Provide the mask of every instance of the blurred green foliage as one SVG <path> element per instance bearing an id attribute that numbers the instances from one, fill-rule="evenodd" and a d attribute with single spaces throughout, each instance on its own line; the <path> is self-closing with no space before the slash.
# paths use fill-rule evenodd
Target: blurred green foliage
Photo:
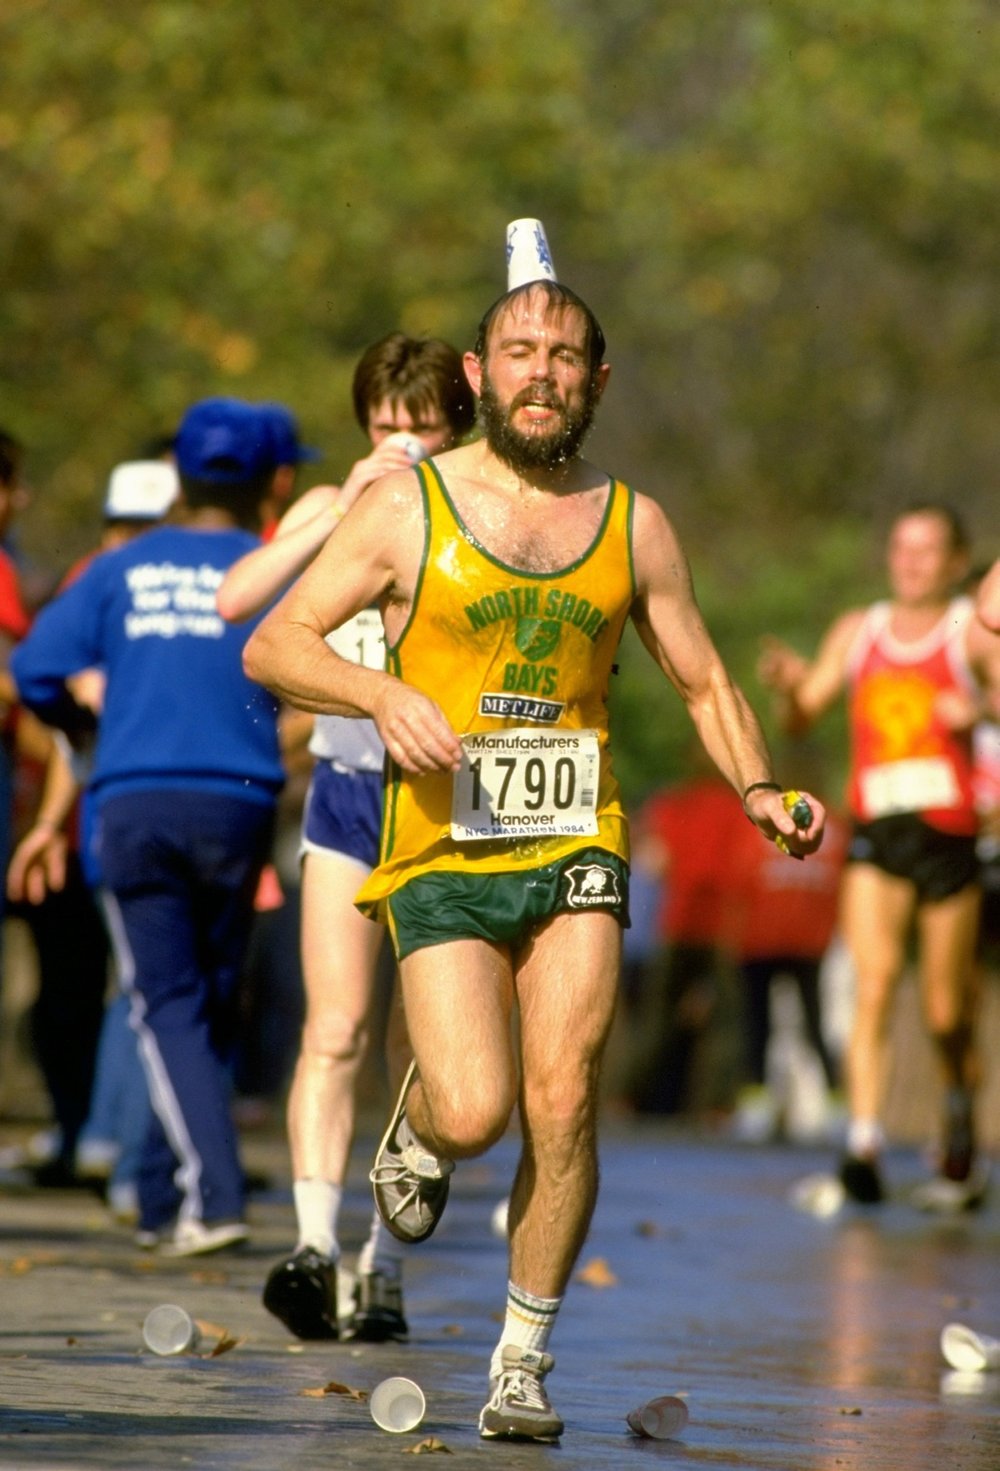
<path id="1" fill-rule="evenodd" d="M 614 371 L 591 447 L 593 457 L 661 500 L 682 531 L 711 628 L 753 698 L 756 639 L 769 629 L 810 647 L 836 610 L 879 589 L 878 545 L 889 515 L 910 498 L 947 498 L 965 509 L 985 557 L 997 552 L 993 478 L 1000 448 L 1000 322 L 996 266 L 1000 188 L 1000 12 L 984 0 L 678 0 L 508 0 L 501 6 L 430 0 L 324 6 L 312 0 L 135 0 L 125 8 L 84 0 L 6 0 L 0 20 L 5 85 L 0 100 L 1 423 L 28 442 L 38 497 L 21 533 L 33 555 L 59 566 L 90 542 L 102 484 L 111 465 L 172 426 L 191 399 L 216 391 L 287 401 L 328 456 L 312 479 L 341 477 L 361 447 L 347 401 L 352 365 L 366 343 L 398 326 L 469 344 L 482 309 L 504 288 L 503 227 L 521 214 L 544 219 L 560 275 L 591 301 L 606 327 Z M 674 699 L 630 640 L 615 694 L 622 775 L 630 795 L 681 764 L 685 739 Z"/>

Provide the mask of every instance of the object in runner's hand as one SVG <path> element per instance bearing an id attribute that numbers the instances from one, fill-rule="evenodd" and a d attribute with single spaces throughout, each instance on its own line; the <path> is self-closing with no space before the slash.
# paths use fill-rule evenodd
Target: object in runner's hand
<path id="1" fill-rule="evenodd" d="M 797 791 L 793 789 L 782 792 L 782 803 L 791 816 L 796 827 L 800 830 L 808 829 L 812 821 L 813 815 L 812 809 L 808 801 Z M 779 850 L 792 857 L 801 859 L 804 855 L 792 853 L 787 841 L 781 833 L 775 839 L 775 843 Z"/>

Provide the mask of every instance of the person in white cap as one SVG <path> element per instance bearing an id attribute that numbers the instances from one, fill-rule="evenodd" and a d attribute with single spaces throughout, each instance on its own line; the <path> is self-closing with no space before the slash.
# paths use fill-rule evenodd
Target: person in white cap
<path id="1" fill-rule="evenodd" d="M 442 1215 L 454 1160 L 478 1155 L 503 1135 L 517 1104 L 524 1144 L 509 1204 L 510 1265 L 505 1322 L 490 1364 L 490 1392 L 478 1422 L 483 1438 L 555 1441 L 564 1428 L 543 1383 L 554 1362 L 546 1347 L 575 1261 L 585 1238 L 597 1192 L 596 1130 L 599 1069 L 617 994 L 622 927 L 628 924 L 627 826 L 608 750 L 607 692 L 619 640 L 628 617 L 686 705 L 704 742 L 761 830 L 803 856 L 820 845 L 825 813 L 814 801 L 808 827 L 797 831 L 785 808 L 759 725 L 723 666 L 699 616 L 684 555 L 661 508 L 580 457 L 581 445 L 608 378 L 603 333 L 589 306 L 548 275 L 507 292 L 486 314 L 464 368 L 479 402 L 484 438 L 377 482 L 351 509 L 315 561 L 253 635 L 244 651 L 247 672 L 304 709 L 373 719 L 389 753 L 380 862 L 356 897 L 359 908 L 387 919 L 400 964 L 407 1023 L 415 1057 L 372 1170 L 376 1201 L 389 1229 L 406 1241 L 429 1237 Z M 384 672 L 350 664 L 328 647 L 325 634 L 374 601 L 381 607 L 388 655 Z M 521 1017 L 515 1045 L 510 1024 L 515 1003 Z"/>

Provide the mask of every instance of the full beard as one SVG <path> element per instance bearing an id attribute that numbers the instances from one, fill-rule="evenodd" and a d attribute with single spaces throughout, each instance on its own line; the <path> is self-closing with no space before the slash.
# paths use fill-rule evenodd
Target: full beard
<path id="1" fill-rule="evenodd" d="M 552 471 L 562 466 L 575 457 L 592 423 L 597 397 L 594 385 L 589 385 L 584 401 L 577 410 L 569 414 L 559 403 L 535 390 L 525 390 L 514 398 L 507 409 L 501 404 L 488 377 L 484 374 L 480 387 L 479 422 L 490 450 L 515 472 Z M 550 431 L 524 434 L 512 422 L 514 412 L 526 402 L 540 402 L 557 410 L 561 417 L 561 423 Z"/>

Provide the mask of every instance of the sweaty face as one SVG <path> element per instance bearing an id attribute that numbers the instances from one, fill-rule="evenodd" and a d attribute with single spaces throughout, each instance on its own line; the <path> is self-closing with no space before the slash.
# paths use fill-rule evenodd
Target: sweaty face
<path id="1" fill-rule="evenodd" d="M 517 301 L 492 327 L 481 374 L 479 413 L 481 427 L 491 451 L 516 471 L 552 470 L 574 458 L 590 426 L 600 394 L 600 378 L 590 368 L 585 317 L 574 307 L 551 306 L 543 295 L 529 295 Z"/>

